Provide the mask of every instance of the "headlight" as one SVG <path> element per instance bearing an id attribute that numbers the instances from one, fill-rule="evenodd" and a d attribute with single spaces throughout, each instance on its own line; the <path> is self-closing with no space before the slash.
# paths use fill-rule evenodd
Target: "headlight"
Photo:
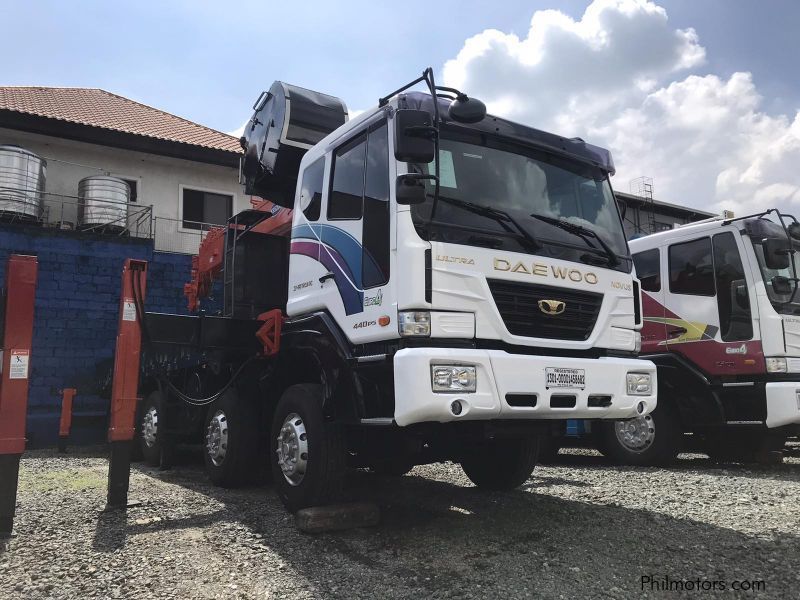
<path id="1" fill-rule="evenodd" d="M 432 392 L 476 392 L 476 368 L 472 366 L 431 365 Z"/>
<path id="2" fill-rule="evenodd" d="M 398 313 L 398 327 L 400 336 L 430 336 L 431 324 L 430 312 L 426 311 L 406 311 Z"/>
<path id="3" fill-rule="evenodd" d="M 650 373 L 627 373 L 626 377 L 627 387 L 627 393 L 630 395 L 652 395 L 652 378 Z"/>
<path id="4" fill-rule="evenodd" d="M 638 354 L 639 353 L 641 352 L 641 347 L 642 341 L 640 332 L 636 331 L 635 333 L 634 331 L 635 339 L 635 343 L 634 352 Z"/>
<path id="5" fill-rule="evenodd" d="M 783 357 L 776 358 L 766 358 L 766 369 L 768 373 L 784 373 L 788 372 L 787 360 Z"/>

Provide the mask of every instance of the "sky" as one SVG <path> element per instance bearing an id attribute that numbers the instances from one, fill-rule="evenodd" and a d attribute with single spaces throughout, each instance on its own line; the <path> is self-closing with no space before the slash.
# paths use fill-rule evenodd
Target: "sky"
<path id="1" fill-rule="evenodd" d="M 339 96 L 353 112 L 371 107 L 381 96 L 433 66 L 440 82 L 456 86 L 486 102 L 491 112 L 564 136 L 576 136 L 611 149 L 617 166 L 613 187 L 626 192 L 636 176 L 653 177 L 656 198 L 697 208 L 751 212 L 776 205 L 800 213 L 800 81 L 797 62 L 800 52 L 800 0 L 575 0 L 392 2 L 350 0 L 346 3 L 312 0 L 297 2 L 173 0 L 169 2 L 0 0 L 0 25 L 6 49 L 15 48 L 0 65 L 0 85 L 99 87 L 223 131 L 234 132 L 249 118 L 254 99 L 276 79 Z"/>

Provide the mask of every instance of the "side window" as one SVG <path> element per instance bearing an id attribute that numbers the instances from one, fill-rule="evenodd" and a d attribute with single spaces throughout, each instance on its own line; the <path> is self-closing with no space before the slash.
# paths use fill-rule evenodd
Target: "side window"
<path id="1" fill-rule="evenodd" d="M 328 202 L 327 216 L 329 220 L 344 219 L 360 220 L 362 214 L 362 196 L 364 188 L 364 179 L 366 144 L 366 136 L 362 135 L 337 150 L 334 155 L 332 186 Z"/>
<path id="2" fill-rule="evenodd" d="M 670 291 L 679 294 L 710 296 L 715 296 L 715 287 L 712 263 L 711 241 L 708 237 L 669 246 L 669 263 Z"/>
<path id="3" fill-rule="evenodd" d="M 713 236 L 714 270 L 716 283 L 721 339 L 725 341 L 739 341 L 751 339 L 753 334 L 752 322 L 748 290 L 743 266 L 734 235 L 729 232 Z"/>
<path id="4" fill-rule="evenodd" d="M 309 221 L 314 221 L 319 220 L 324 177 L 325 157 L 323 156 L 307 167 L 304 172 L 301 187 L 300 206 L 306 205 L 303 212 L 306 217 Z"/>
<path id="5" fill-rule="evenodd" d="M 389 159 L 387 127 L 385 122 L 368 133 L 367 160 L 363 211 L 364 215 L 363 234 L 362 282 L 365 289 L 385 284 L 389 279 L 390 274 L 389 189 Z"/>
<path id="6" fill-rule="evenodd" d="M 660 269 L 660 251 L 657 249 L 651 249 L 633 255 L 633 259 L 636 270 L 636 276 L 640 279 L 642 290 L 653 292 L 658 292 L 661 290 Z"/>

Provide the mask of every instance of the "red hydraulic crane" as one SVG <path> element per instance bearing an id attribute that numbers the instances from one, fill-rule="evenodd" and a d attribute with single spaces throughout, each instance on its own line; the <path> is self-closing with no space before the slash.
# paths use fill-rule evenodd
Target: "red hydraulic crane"
<path id="1" fill-rule="evenodd" d="M 200 299 L 208 296 L 211 292 L 214 280 L 220 275 L 224 266 L 224 260 L 226 225 L 210 229 L 200 244 L 198 254 L 192 257 L 191 274 L 191 280 L 184 285 L 184 293 L 188 302 L 188 308 L 192 313 L 198 309 Z M 252 231 L 258 233 L 268 233 L 274 235 L 288 235 L 291 229 L 293 211 L 256 196 L 251 196 L 252 210 L 268 213 L 272 213 L 270 217 L 253 227 Z M 231 224 L 226 227 L 235 227 Z"/>

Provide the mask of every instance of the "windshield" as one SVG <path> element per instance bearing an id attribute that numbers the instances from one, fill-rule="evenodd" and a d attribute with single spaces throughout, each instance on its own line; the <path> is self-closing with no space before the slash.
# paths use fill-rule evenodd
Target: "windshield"
<path id="1" fill-rule="evenodd" d="M 782 269 L 771 269 L 766 266 L 764 258 L 764 251 L 762 243 L 753 243 L 754 249 L 768 296 L 775 309 L 779 312 L 787 314 L 800 314 L 800 289 L 795 294 L 791 304 L 789 304 L 795 286 L 793 270 L 791 264 L 787 267 Z M 800 254 L 795 243 L 795 251 L 792 255 L 798 275 L 800 277 Z"/>
<path id="2" fill-rule="evenodd" d="M 600 169 L 540 151 L 479 136 L 444 130 L 440 142 L 440 197 L 431 227 L 427 227 L 432 208 L 433 182 L 425 182 L 429 193 L 428 202 L 412 207 L 412 216 L 419 232 L 426 239 L 551 256 L 612 267 L 630 272 L 629 252 L 612 190 L 604 172 Z M 432 174 L 435 166 L 431 165 L 410 165 L 411 170 Z"/>

